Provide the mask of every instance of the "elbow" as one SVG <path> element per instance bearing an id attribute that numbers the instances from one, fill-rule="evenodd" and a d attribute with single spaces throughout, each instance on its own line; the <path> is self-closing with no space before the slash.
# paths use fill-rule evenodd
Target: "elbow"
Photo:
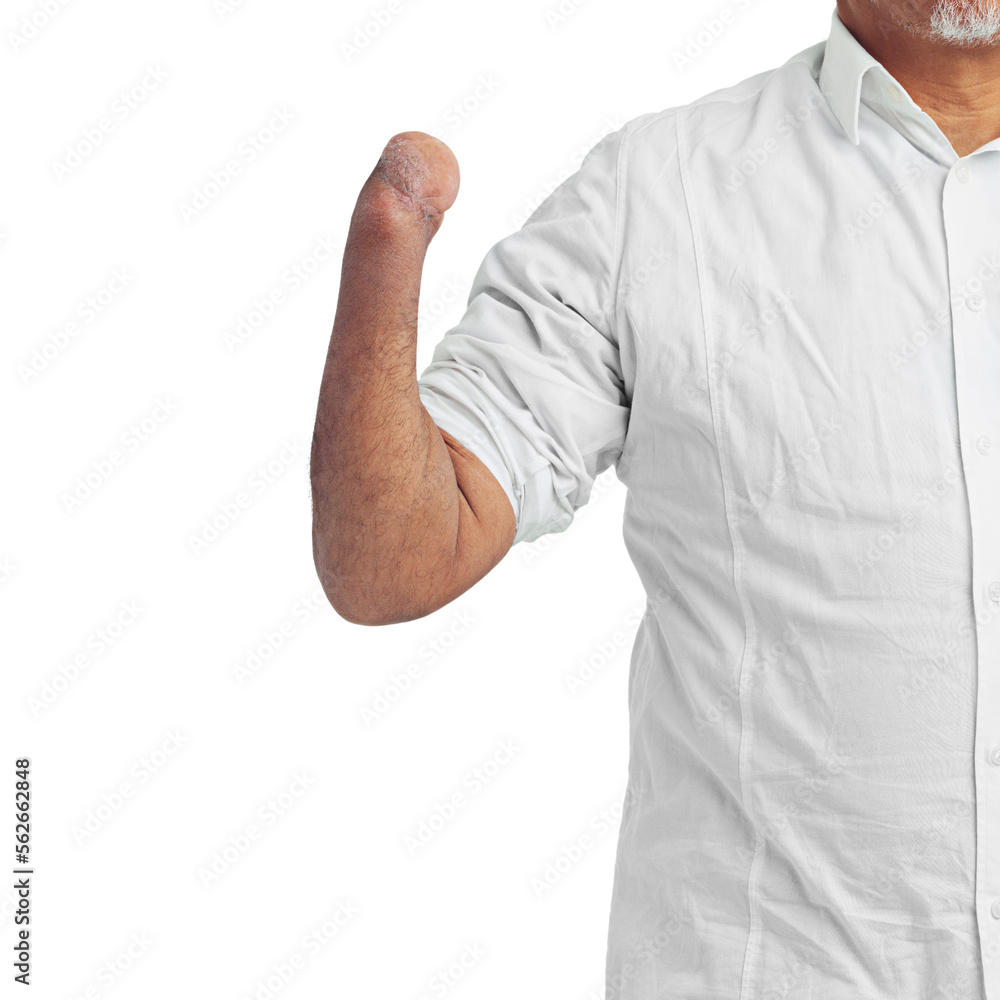
<path id="1" fill-rule="evenodd" d="M 334 589 L 324 582 L 321 575 L 320 580 L 327 599 L 334 611 L 343 619 L 351 624 L 364 625 L 377 625 L 382 623 L 364 609 L 358 602 L 354 601 L 343 591 Z"/>
<path id="2" fill-rule="evenodd" d="M 391 621 L 371 614 L 361 606 L 340 599 L 336 601 L 328 595 L 331 605 L 340 617 L 352 624 L 370 626 L 377 626 L 391 623 Z"/>
<path id="3" fill-rule="evenodd" d="M 354 625 L 379 626 L 409 622 L 427 616 L 440 608 L 445 602 L 422 593 L 408 592 L 400 583 L 411 575 L 398 568 L 389 578 L 374 579 L 371 572 L 366 573 L 363 566 L 348 566 L 326 532 L 321 532 L 313 525 L 313 561 L 318 578 L 329 603 L 340 617 Z"/>
<path id="4" fill-rule="evenodd" d="M 374 626 L 390 623 L 385 616 L 380 614 L 371 601 L 366 601 L 361 593 L 346 586 L 333 586 L 323 574 L 318 571 L 320 583 L 330 605 L 339 616 L 351 624 Z"/>
<path id="5" fill-rule="evenodd" d="M 392 614 L 390 603 L 378 594 L 373 587 L 362 582 L 356 576 L 343 572 L 331 553 L 331 546 L 324 544 L 321 538 L 314 530 L 313 539 L 313 559 L 316 572 L 326 598 L 335 612 L 346 621 L 357 625 L 376 626 L 394 623 L 403 619 Z"/>
<path id="6" fill-rule="evenodd" d="M 378 614 L 377 605 L 365 591 L 337 572 L 335 567 L 323 550 L 314 543 L 314 566 L 323 591 L 333 610 L 343 619 L 353 624 L 362 625 L 377 625 L 384 624 L 383 616 Z"/>
<path id="7" fill-rule="evenodd" d="M 324 570 L 323 564 L 317 559 L 316 564 L 317 574 L 328 601 L 339 616 L 352 624 L 370 626 L 381 626 L 404 623 L 425 617 L 439 608 L 435 603 L 428 607 L 408 605 L 376 592 L 371 587 L 352 581 L 345 581 Z"/>
<path id="8" fill-rule="evenodd" d="M 326 582 L 323 575 L 319 574 L 323 590 L 330 604 L 339 616 L 352 624 L 368 626 L 381 626 L 401 623 L 424 617 L 428 612 L 410 612 L 396 609 L 388 602 L 374 599 L 371 593 L 363 588 L 346 586 L 334 587 Z"/>

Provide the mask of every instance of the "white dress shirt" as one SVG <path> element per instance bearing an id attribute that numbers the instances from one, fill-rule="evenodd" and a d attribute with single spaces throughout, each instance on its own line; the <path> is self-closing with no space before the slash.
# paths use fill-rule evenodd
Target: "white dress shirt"
<path id="1" fill-rule="evenodd" d="M 616 857 L 607 952 L 607 1000 L 1000 1000 L 1000 139 L 960 159 L 936 124 L 834 14 L 829 36 L 775 68 L 681 106 L 641 115 L 604 139 L 519 230 L 492 246 L 475 277 L 466 314 L 441 340 L 419 381 L 421 399 L 437 423 L 481 456 L 507 491 L 518 518 L 517 543 L 567 528 L 598 474 L 612 465 L 627 488 L 623 537 L 649 599 L 631 656 L 628 690 L 631 736 L 628 783 Z"/>

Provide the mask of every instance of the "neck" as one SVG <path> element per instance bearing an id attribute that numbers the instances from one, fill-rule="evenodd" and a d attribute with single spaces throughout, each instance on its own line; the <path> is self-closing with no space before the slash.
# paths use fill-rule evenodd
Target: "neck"
<path id="1" fill-rule="evenodd" d="M 959 44 L 946 42 L 933 35 L 929 12 L 917 13 L 895 9 L 896 0 L 882 0 L 890 6 L 877 6 L 875 0 L 836 0 L 839 16 L 853 36 L 906 90 L 915 103 L 934 120 L 961 158 L 1000 136 L 1000 37 L 988 44 Z M 909 2 L 909 8 L 918 7 L 917 3 Z"/>

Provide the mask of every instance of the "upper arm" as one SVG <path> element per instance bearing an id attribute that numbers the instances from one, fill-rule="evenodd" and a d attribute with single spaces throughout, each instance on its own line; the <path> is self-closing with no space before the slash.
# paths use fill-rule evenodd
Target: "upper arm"
<path id="1" fill-rule="evenodd" d="M 425 410 L 425 418 L 431 438 L 429 442 L 429 465 L 440 471 L 451 482 L 446 494 L 458 504 L 447 537 L 425 534 L 417 524 L 410 542 L 410 556 L 400 566 L 394 581 L 399 593 L 406 594 L 405 601 L 392 603 L 392 615 L 379 618 L 378 625 L 407 621 L 434 613 L 469 589 L 499 563 L 511 547 L 516 531 L 516 515 L 506 491 L 485 463 L 472 451 L 446 431 L 439 429 Z M 437 474 L 428 481 L 434 498 L 430 503 L 437 505 L 444 493 L 438 493 Z"/>
<path id="2" fill-rule="evenodd" d="M 451 454 L 460 496 L 460 515 L 455 554 L 457 565 L 461 566 L 463 574 L 472 577 L 464 590 L 500 562 L 512 546 L 517 527 L 515 511 L 504 488 L 486 464 L 474 453 L 445 431 L 438 429 Z"/>

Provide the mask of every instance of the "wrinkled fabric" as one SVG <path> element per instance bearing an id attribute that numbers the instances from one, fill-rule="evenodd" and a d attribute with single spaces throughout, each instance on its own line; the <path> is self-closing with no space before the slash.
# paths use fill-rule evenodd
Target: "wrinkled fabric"
<path id="1" fill-rule="evenodd" d="M 435 421 L 482 457 L 510 497 L 522 543 L 568 528 L 601 472 L 613 465 L 627 492 L 622 536 L 648 596 L 629 665 L 630 760 L 608 926 L 607 1000 L 1000 1000 L 1000 281 L 1000 139 L 960 159 L 934 121 L 853 37 L 834 10 L 829 37 L 775 68 L 681 106 L 641 115 L 600 141 L 519 230 L 491 247 L 475 278 L 463 320 L 445 334 L 419 380 L 420 397 Z"/>

